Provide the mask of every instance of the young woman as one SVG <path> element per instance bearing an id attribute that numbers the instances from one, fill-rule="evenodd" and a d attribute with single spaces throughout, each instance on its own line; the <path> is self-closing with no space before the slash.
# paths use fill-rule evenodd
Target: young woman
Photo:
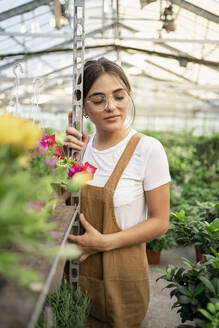
<path id="1" fill-rule="evenodd" d="M 91 300 L 91 315 L 87 327 L 135 328 L 140 327 L 147 311 L 149 300 L 149 286 L 148 267 L 145 246 L 146 242 L 163 234 L 168 230 L 169 218 L 169 186 L 170 178 L 168 164 L 165 152 L 160 142 L 154 138 L 140 134 L 126 126 L 125 122 L 130 104 L 134 106 L 131 96 L 130 84 L 122 68 L 116 64 L 104 58 L 86 62 L 84 69 L 83 112 L 95 125 L 96 131 L 89 139 L 87 134 L 83 133 L 83 142 L 79 140 L 81 136 L 77 130 L 71 127 L 67 127 L 65 143 L 74 150 L 84 150 L 83 162 L 88 162 L 97 168 L 93 180 L 86 184 L 81 193 L 81 211 L 80 220 L 85 232 L 79 236 L 70 235 L 68 239 L 79 245 L 84 252 L 78 261 L 80 265 L 80 286 L 82 290 L 87 292 Z"/>

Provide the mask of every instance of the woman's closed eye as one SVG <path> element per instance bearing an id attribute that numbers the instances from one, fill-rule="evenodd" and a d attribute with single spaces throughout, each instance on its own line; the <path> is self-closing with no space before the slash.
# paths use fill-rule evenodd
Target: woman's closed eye
<path id="1" fill-rule="evenodd" d="M 126 97 L 122 96 L 114 96 L 114 99 L 117 100 L 122 100 Z"/>
<path id="2" fill-rule="evenodd" d="M 91 97 L 89 100 L 94 104 L 103 104 L 105 101 L 105 97 L 103 96 L 94 96 L 96 97 Z"/>

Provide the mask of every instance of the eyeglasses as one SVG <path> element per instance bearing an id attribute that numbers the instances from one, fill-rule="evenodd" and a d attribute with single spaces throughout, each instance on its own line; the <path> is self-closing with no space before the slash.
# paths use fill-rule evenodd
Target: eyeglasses
<path id="1" fill-rule="evenodd" d="M 91 104 L 94 108 L 95 110 L 100 111 L 104 111 L 108 108 L 110 109 L 112 106 L 112 104 L 114 108 L 117 107 L 121 108 L 129 104 L 128 103 L 129 96 L 126 90 L 122 89 L 123 90 L 119 90 L 113 93 L 111 96 L 107 97 L 103 94 L 101 94 L 91 95 L 86 102 Z M 111 107 L 109 107 L 109 101 L 111 101 Z"/>

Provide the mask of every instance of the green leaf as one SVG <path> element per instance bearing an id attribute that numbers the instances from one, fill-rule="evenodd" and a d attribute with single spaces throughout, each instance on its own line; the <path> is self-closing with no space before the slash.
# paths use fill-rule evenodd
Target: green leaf
<path id="1" fill-rule="evenodd" d="M 176 284 L 172 283 L 170 285 L 169 283 L 166 287 L 165 285 L 165 288 L 169 288 L 176 287 Z"/>
<path id="2" fill-rule="evenodd" d="M 213 319 L 212 315 L 208 314 L 210 313 L 203 309 L 198 309 L 198 311 L 210 321 L 214 320 Z"/>
<path id="3" fill-rule="evenodd" d="M 217 313 L 216 312 L 215 306 L 211 303 L 208 303 L 207 306 L 208 311 L 212 313 L 213 314 Z"/>
<path id="4" fill-rule="evenodd" d="M 178 283 L 180 279 L 182 275 L 182 274 L 185 270 L 185 268 L 181 267 L 177 272 L 175 276 L 175 279 Z"/>
<path id="5" fill-rule="evenodd" d="M 219 303 L 218 301 L 215 305 L 216 312 L 217 311 L 219 311 Z"/>
<path id="6" fill-rule="evenodd" d="M 178 290 L 180 293 L 189 297 L 192 297 L 192 293 L 186 288 L 182 286 L 178 286 Z"/>
<path id="7" fill-rule="evenodd" d="M 190 261 L 187 259 L 183 257 L 182 258 L 184 263 L 185 263 L 190 267 L 193 269 L 195 269 L 195 265 Z"/>
<path id="8" fill-rule="evenodd" d="M 175 289 L 170 292 L 170 296 L 171 298 L 175 295 L 177 294 L 177 289 Z"/>
<path id="9" fill-rule="evenodd" d="M 203 291 L 205 287 L 200 283 L 196 288 L 193 293 L 193 296 L 197 296 L 198 295 Z"/>
<path id="10" fill-rule="evenodd" d="M 206 322 L 202 320 L 198 319 L 194 319 L 194 321 L 198 327 L 202 328 L 206 328 Z"/>
<path id="11" fill-rule="evenodd" d="M 190 298 L 184 295 L 181 295 L 178 300 L 179 303 L 182 304 L 186 304 L 190 303 Z"/>
<path id="12" fill-rule="evenodd" d="M 201 277 L 200 275 L 199 280 L 201 280 L 204 285 L 215 295 L 216 295 L 216 293 L 215 289 L 213 285 L 206 277 L 202 276 Z"/>

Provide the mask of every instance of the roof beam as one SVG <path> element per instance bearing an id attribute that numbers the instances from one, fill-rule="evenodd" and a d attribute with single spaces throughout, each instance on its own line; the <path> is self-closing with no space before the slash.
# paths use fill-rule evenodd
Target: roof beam
<path id="1" fill-rule="evenodd" d="M 176 54 L 188 57 L 193 58 L 193 59 L 197 57 L 192 56 L 188 53 L 180 50 L 165 43 L 161 43 L 160 46 L 169 50 L 175 53 Z M 217 71 L 219 70 L 219 64 L 218 67 L 213 66 L 209 66 L 209 68 Z M 217 48 L 217 46 L 216 46 L 214 50 L 218 49 Z M 207 54 L 206 55 L 207 57 Z"/>
<path id="2" fill-rule="evenodd" d="M 217 24 L 219 24 L 219 16 L 212 13 L 193 4 L 187 1 L 183 0 L 169 0 L 169 2 L 189 11 L 194 13 L 204 18 Z"/>
<path id="3" fill-rule="evenodd" d="M 20 6 L 15 7 L 9 10 L 0 13 L 0 21 L 2 21 L 18 15 L 20 15 L 33 10 L 43 5 L 50 5 L 48 4 L 54 0 L 36 0 L 38 1 L 33 0 Z"/>
<path id="4" fill-rule="evenodd" d="M 139 52 L 146 53 L 150 55 L 158 56 L 166 58 L 174 59 L 179 61 L 184 60 L 188 62 L 192 62 L 208 66 L 212 66 L 218 68 L 219 66 L 219 62 L 211 61 L 202 59 L 194 58 L 195 57 L 177 55 L 166 53 L 155 51 L 139 48 L 129 46 L 119 45 L 115 43 L 111 44 L 86 45 L 86 49 L 91 49 L 113 47 L 117 50 L 131 50 L 135 52 Z M 50 53 L 67 52 L 73 51 L 72 50 L 72 48 L 59 48 L 56 46 L 51 48 L 33 52 L 26 53 L 26 52 L 13 53 L 5 54 L 0 54 L 0 58 L 10 57 L 14 57 L 23 56 L 19 61 L 21 62 L 22 61 L 29 56 L 30 57 L 46 55 Z M 0 66 L 0 71 L 14 64 L 17 61 Z M 68 42 L 67 40 L 66 43 Z"/>

